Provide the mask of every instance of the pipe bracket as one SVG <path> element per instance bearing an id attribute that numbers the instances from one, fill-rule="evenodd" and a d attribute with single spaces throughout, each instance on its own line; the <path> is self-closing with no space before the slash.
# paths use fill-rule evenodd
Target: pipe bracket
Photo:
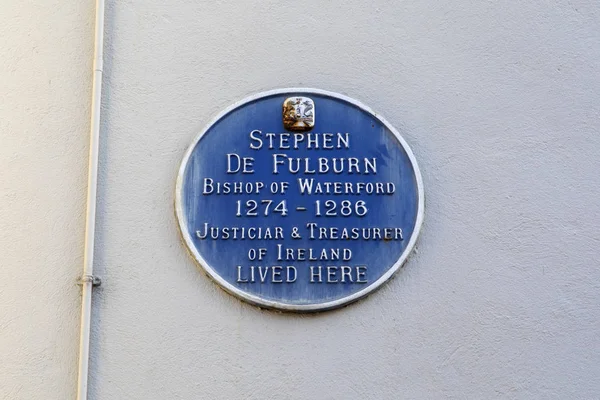
<path id="1" fill-rule="evenodd" d="M 100 286 L 102 282 L 100 278 L 100 277 L 92 275 L 85 275 L 80 279 L 79 284 L 82 285 L 86 283 L 91 282 L 94 287 Z"/>

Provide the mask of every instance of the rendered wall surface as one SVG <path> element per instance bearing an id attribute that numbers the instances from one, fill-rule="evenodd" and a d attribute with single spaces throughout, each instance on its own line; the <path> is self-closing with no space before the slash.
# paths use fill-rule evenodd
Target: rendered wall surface
<path id="1" fill-rule="evenodd" d="M 600 397 L 600 229 L 600 4 L 596 1 L 462 1 L 288 2 L 108 1 L 96 271 L 104 283 L 94 294 L 90 399 L 397 399 L 448 398 L 591 399 Z M 373 108 L 399 129 L 414 151 L 423 174 L 426 199 L 425 224 L 416 251 L 396 277 L 372 296 L 345 309 L 314 315 L 279 314 L 254 308 L 223 292 L 199 271 L 181 242 L 173 210 L 175 180 L 183 152 L 202 127 L 223 108 L 251 94 L 273 88 L 294 86 L 316 87 L 352 96 Z M 80 273 L 83 238 L 93 4 L 51 3 L 33 7 L 9 0 L 9 15 L 1 15 L 0 202 L 0 399 L 73 398 L 78 335 L 79 288 L 73 284 Z"/>
<path id="2" fill-rule="evenodd" d="M 0 399 L 72 399 L 75 395 L 79 330 L 80 290 L 76 283 L 81 273 L 86 187 L 91 78 L 93 5 L 59 1 L 25 2 L 3 0 L 0 10 Z"/>

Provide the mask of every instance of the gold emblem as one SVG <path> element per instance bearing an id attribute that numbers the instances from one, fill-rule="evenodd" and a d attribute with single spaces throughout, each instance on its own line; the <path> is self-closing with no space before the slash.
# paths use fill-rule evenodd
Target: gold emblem
<path id="1" fill-rule="evenodd" d="M 283 104 L 283 122 L 286 130 L 298 132 L 303 132 L 311 130 L 314 126 L 315 118 L 315 109 L 313 100 L 307 97 L 288 97 Z"/>

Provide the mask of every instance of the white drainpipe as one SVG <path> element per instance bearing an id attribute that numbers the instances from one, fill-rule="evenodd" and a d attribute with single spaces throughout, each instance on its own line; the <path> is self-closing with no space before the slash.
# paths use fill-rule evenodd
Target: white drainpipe
<path id="1" fill-rule="evenodd" d="M 91 316 L 92 288 L 100 283 L 99 279 L 93 275 L 94 250 L 97 190 L 99 141 L 103 58 L 104 16 L 105 0 L 96 0 L 95 42 L 94 47 L 93 74 L 93 83 L 91 107 L 91 122 L 89 156 L 87 207 L 85 233 L 84 258 L 83 275 L 81 280 L 82 288 L 82 301 L 78 379 L 77 400 L 87 400 Z"/>

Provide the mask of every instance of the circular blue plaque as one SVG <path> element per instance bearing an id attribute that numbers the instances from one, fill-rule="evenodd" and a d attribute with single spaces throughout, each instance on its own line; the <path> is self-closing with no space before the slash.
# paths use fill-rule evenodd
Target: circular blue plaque
<path id="1" fill-rule="evenodd" d="M 402 137 L 387 121 L 357 101 L 342 95 L 315 89 L 290 88 L 264 92 L 238 102 L 221 113 L 198 135 L 185 154 L 180 168 L 176 186 L 176 214 L 184 241 L 193 256 L 206 273 L 228 292 L 257 306 L 297 312 L 332 309 L 360 299 L 378 288 L 400 268 L 415 245 L 423 221 L 424 203 L 422 180 L 414 155 Z"/>

